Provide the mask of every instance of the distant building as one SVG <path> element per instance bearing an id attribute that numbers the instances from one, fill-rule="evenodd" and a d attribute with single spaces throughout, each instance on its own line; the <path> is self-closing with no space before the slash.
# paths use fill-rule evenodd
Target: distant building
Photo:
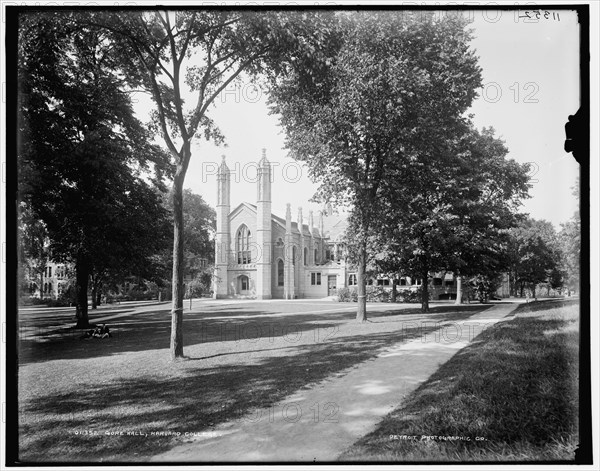
<path id="1" fill-rule="evenodd" d="M 59 298 L 67 288 L 69 282 L 67 270 L 68 266 L 64 264 L 48 261 L 41 276 L 30 268 L 25 268 L 25 279 L 30 297 L 54 299 Z"/>

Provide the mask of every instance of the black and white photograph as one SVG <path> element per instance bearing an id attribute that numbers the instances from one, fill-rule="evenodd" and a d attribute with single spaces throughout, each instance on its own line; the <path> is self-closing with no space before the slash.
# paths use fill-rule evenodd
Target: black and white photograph
<path id="1" fill-rule="evenodd" d="M 476 469 L 558 466 L 597 469 L 599 456 L 598 375 L 598 4 L 514 2 L 400 2 L 383 4 L 196 2 L 168 4 L 101 2 L 2 2 L 3 81 L 2 328 L 2 467 L 181 467 L 284 465 L 391 469 L 418 464 L 427 469 L 468 463 Z"/>

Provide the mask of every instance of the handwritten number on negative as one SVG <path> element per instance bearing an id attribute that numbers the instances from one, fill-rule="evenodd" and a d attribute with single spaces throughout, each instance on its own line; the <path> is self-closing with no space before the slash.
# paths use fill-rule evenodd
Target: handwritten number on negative
<path id="1" fill-rule="evenodd" d="M 534 10 L 530 11 L 524 11 L 524 15 L 519 15 L 518 18 L 523 18 L 527 20 L 539 20 L 542 14 L 540 10 Z M 550 17 L 551 12 L 547 10 L 543 10 L 543 17 L 547 20 L 551 18 L 556 21 L 560 21 L 560 15 L 556 12 L 552 12 L 552 17 Z M 535 19 L 533 16 L 531 15 L 535 15 Z"/>

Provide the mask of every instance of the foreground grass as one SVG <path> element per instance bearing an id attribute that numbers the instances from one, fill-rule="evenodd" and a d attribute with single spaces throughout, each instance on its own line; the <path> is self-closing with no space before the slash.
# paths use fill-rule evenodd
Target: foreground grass
<path id="1" fill-rule="evenodd" d="M 380 423 L 377 430 L 360 440 L 342 455 L 341 460 L 360 461 L 539 461 L 573 460 L 577 443 L 578 389 L 578 359 L 579 305 L 572 302 L 550 303 L 540 302 L 519 306 L 515 320 L 498 324 L 485 331 L 470 345 L 445 364 L 425 383 L 412 394 L 401 408 L 395 410 Z"/>
<path id="2" fill-rule="evenodd" d="M 129 331 L 122 325 L 113 339 L 106 340 L 82 340 L 71 337 L 44 343 L 27 343 L 22 352 L 19 373 L 19 457 L 24 463 L 45 462 L 120 462 L 141 461 L 191 439 L 186 433 L 201 433 L 220 423 L 239 418 L 253 410 L 267 407 L 303 388 L 308 387 L 375 357 L 381 349 L 403 340 L 407 340 L 434 328 L 433 322 L 458 321 L 469 317 L 488 306 L 439 306 L 425 316 L 406 310 L 373 313 L 370 323 L 354 323 L 354 313 L 317 315 L 300 313 L 274 321 L 260 321 L 255 317 L 239 318 L 233 323 L 225 317 L 203 320 L 202 315 L 189 314 L 186 327 L 188 361 L 173 363 L 169 362 L 168 346 L 169 318 L 162 313 L 140 315 Z M 425 328 L 412 328 L 419 318 L 432 322 Z M 241 340 L 230 340 L 235 332 L 244 333 Z M 237 315 L 262 313 L 245 311 Z"/>

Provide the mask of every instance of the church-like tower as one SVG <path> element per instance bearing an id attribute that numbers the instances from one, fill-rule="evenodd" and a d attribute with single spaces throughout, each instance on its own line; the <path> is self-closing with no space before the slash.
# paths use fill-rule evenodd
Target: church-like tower
<path id="1" fill-rule="evenodd" d="M 291 206 L 288 202 L 286 209 L 286 229 L 284 251 L 284 299 L 294 299 L 296 295 L 295 292 L 295 279 L 294 270 L 295 266 L 294 255 L 294 249 L 292 235 Z"/>
<path id="2" fill-rule="evenodd" d="M 308 265 L 316 265 L 315 255 L 314 257 L 315 242 L 314 229 L 314 224 L 313 211 L 309 209 L 308 222 L 308 227 L 310 234 L 310 238 L 308 243 L 309 247 L 308 254 Z"/>
<path id="3" fill-rule="evenodd" d="M 256 295 L 257 299 L 269 299 L 272 297 L 271 290 L 272 283 L 271 276 L 271 253 L 272 249 L 271 218 L 271 167 L 269 162 L 266 157 L 266 149 L 262 149 L 262 157 L 258 167 L 256 227 L 258 251 L 257 249 L 256 272 Z"/>
<path id="4" fill-rule="evenodd" d="M 214 298 L 225 298 L 228 294 L 228 272 L 230 237 L 229 219 L 230 207 L 230 171 L 226 164 L 224 155 L 223 155 L 221 164 L 218 170 L 217 179 L 218 186 L 216 220 L 215 257 L 215 275 L 213 295 Z"/>
<path id="5" fill-rule="evenodd" d="M 297 295 L 300 297 L 304 296 L 305 284 L 304 276 L 305 262 L 304 255 L 305 243 L 303 227 L 303 218 L 302 207 L 299 207 L 298 210 L 297 225 L 299 232 L 299 247 L 298 254 L 296 258 L 296 262 L 298 271 L 298 282 Z"/>

